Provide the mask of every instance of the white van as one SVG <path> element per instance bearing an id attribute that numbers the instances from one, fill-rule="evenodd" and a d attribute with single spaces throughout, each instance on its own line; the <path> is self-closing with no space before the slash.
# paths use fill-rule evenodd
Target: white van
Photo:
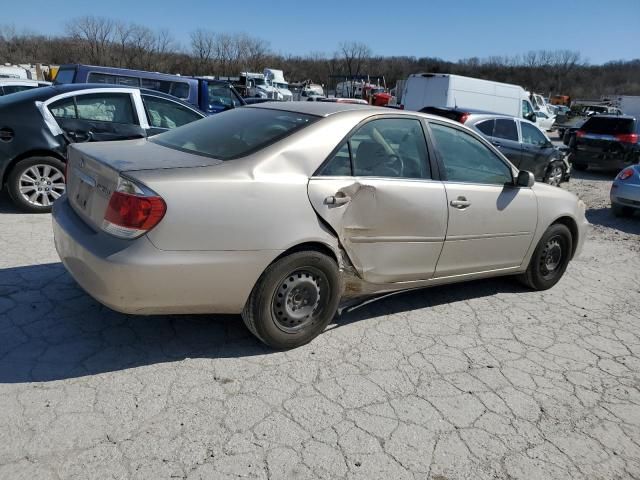
<path id="1" fill-rule="evenodd" d="M 289 85 L 285 78 L 282 70 L 273 69 L 269 68 L 265 68 L 263 72 L 267 84 L 274 88 L 277 94 L 277 99 L 283 101 L 293 101 L 293 95 L 289 89 Z"/>
<path id="2" fill-rule="evenodd" d="M 520 86 L 475 78 L 449 74 L 420 73 L 410 75 L 405 82 L 401 105 L 404 109 L 416 111 L 428 106 L 453 108 L 457 107 L 483 111 L 524 118 L 534 122 L 536 118 L 534 109 L 526 91 Z"/>

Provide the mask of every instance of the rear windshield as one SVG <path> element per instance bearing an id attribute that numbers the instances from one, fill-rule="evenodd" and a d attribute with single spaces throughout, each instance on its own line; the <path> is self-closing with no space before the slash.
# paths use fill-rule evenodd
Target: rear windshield
<path id="1" fill-rule="evenodd" d="M 581 128 L 584 131 L 589 133 L 604 134 L 620 134 L 635 133 L 635 121 L 631 118 L 619 118 L 601 117 L 595 116 L 586 121 Z"/>
<path id="2" fill-rule="evenodd" d="M 150 141 L 171 148 L 189 153 L 207 156 L 222 160 L 231 160 L 248 155 L 282 139 L 320 119 L 320 117 L 291 112 L 258 108 L 248 108 L 244 107 L 231 110 L 200 120 L 153 137 Z"/>

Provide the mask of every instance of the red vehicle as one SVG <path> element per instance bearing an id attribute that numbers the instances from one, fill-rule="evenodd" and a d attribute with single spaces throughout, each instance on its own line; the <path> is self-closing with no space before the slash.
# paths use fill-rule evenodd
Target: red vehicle
<path id="1" fill-rule="evenodd" d="M 387 105 L 390 101 L 392 96 L 390 93 L 384 92 L 379 92 L 381 93 L 377 93 L 373 94 L 372 99 L 372 105 L 377 106 L 383 106 Z"/>

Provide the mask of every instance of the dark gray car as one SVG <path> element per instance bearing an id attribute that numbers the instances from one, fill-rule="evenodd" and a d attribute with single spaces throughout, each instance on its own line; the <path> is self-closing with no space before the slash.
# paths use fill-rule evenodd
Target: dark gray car
<path id="1" fill-rule="evenodd" d="M 566 158 L 565 152 L 554 146 L 547 136 L 534 124 L 526 120 L 513 117 L 490 114 L 470 114 L 464 123 L 484 136 L 506 156 L 518 169 L 533 172 L 537 181 L 542 181 L 554 185 L 558 185 L 563 181 L 568 181 L 570 177 L 570 166 Z"/>

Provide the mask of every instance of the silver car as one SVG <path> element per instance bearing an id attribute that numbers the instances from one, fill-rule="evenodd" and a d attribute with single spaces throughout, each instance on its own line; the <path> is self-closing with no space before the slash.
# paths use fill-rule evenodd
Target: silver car
<path id="1" fill-rule="evenodd" d="M 550 289 L 562 276 L 569 261 L 581 251 L 587 225 L 583 203 L 565 190 L 535 183 L 532 173 L 518 170 L 484 138 L 463 125 L 430 115 L 349 104 L 318 102 L 293 102 L 256 105 L 226 112 L 148 139 L 73 145 L 69 150 L 68 191 L 54 206 L 53 219 L 56 249 L 69 272 L 88 293 L 109 308 L 132 314 L 185 313 L 241 313 L 248 328 L 262 341 L 278 349 L 303 345 L 323 331 L 342 303 L 382 293 L 503 275 L 518 275 L 531 289 Z"/>

